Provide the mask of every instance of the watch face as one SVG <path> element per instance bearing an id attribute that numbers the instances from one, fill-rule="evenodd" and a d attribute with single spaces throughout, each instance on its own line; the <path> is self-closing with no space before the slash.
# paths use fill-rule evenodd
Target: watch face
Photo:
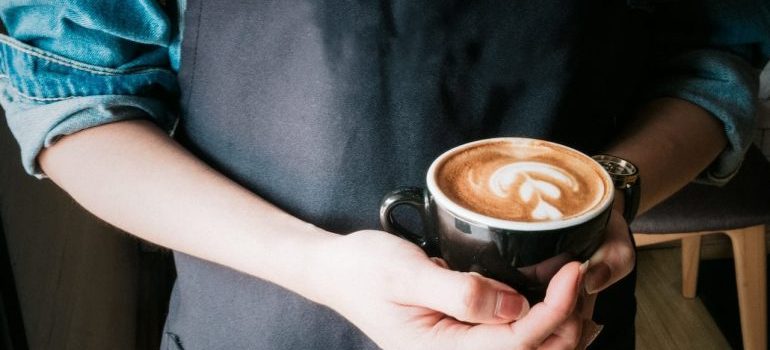
<path id="1" fill-rule="evenodd" d="M 591 157 L 596 161 L 608 172 L 613 181 L 615 188 L 622 191 L 624 200 L 623 216 L 627 223 L 632 222 L 636 216 L 639 204 L 640 194 L 639 189 L 640 185 L 640 181 L 637 167 L 632 163 L 621 158 L 609 155 L 598 155 Z"/>
<path id="2" fill-rule="evenodd" d="M 616 175 L 631 175 L 635 174 L 636 170 L 634 166 L 629 163 L 624 164 L 615 162 L 602 162 L 601 165 L 610 173 Z"/>
<path id="3" fill-rule="evenodd" d="M 630 162 L 614 156 L 606 155 L 598 155 L 591 157 L 595 160 L 608 172 L 616 183 L 616 185 L 623 186 L 633 183 L 636 181 L 638 175 L 638 171 L 636 166 Z"/>

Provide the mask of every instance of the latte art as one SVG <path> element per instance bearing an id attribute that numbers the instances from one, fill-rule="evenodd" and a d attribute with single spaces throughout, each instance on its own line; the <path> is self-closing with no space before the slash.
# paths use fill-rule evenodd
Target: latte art
<path id="1" fill-rule="evenodd" d="M 524 142 L 501 141 L 483 144 L 454 153 L 444 160 L 436 171 L 437 184 L 448 198 L 466 208 L 490 217 L 515 221 L 550 221 L 566 219 L 580 215 L 597 205 L 605 195 L 605 188 L 602 178 L 597 172 L 604 171 L 589 158 L 573 150 L 543 141 L 528 140 Z"/>
<path id="2" fill-rule="evenodd" d="M 530 214 L 534 220 L 552 220 L 559 219 L 564 216 L 563 212 L 557 207 L 562 196 L 561 187 L 576 193 L 579 189 L 579 184 L 574 177 L 563 170 L 548 164 L 525 161 L 521 162 L 515 162 L 504 166 L 494 171 L 491 175 L 488 182 L 488 190 L 497 196 L 503 198 L 516 195 L 518 202 L 529 203 L 534 201 L 535 205 Z M 477 188 L 478 191 L 484 188 Z"/>

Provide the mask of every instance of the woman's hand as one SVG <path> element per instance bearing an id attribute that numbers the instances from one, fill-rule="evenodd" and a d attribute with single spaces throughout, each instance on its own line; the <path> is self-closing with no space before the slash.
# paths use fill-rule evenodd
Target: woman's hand
<path id="1" fill-rule="evenodd" d="M 584 328 L 580 347 L 585 347 L 591 343 L 601 330 L 601 326 L 591 321 L 597 294 L 626 276 L 632 271 L 635 265 L 635 249 L 628 230 L 628 225 L 622 215 L 622 197 L 620 203 L 613 208 L 607 227 L 605 241 L 589 260 L 589 267 L 585 277 L 585 293 L 581 298 L 578 312 L 584 320 Z"/>
<path id="2" fill-rule="evenodd" d="M 586 292 L 590 295 L 600 292 L 629 274 L 633 269 L 635 265 L 635 249 L 629 233 L 628 225 L 619 210 L 613 208 L 607 227 L 607 231 L 605 241 L 590 259 L 590 267 L 587 272 L 585 279 L 585 286 Z"/>
<path id="3" fill-rule="evenodd" d="M 574 309 L 578 294 L 582 288 L 580 264 L 573 262 L 564 266 L 551 281 L 544 301 L 530 308 L 525 298 L 505 284 L 471 273 L 464 273 L 448 270 L 433 262 L 417 246 L 381 231 L 360 231 L 337 239 L 328 246 L 319 250 L 319 273 L 310 284 L 317 287 L 315 291 L 307 293 L 310 298 L 329 306 L 351 321 L 383 348 L 388 349 L 575 349 L 580 339 L 582 321 Z"/>

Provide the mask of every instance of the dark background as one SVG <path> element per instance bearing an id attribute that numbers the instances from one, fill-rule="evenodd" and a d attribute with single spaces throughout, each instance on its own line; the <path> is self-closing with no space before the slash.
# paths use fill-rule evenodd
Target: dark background
<path id="1" fill-rule="evenodd" d="M 94 218 L 49 180 L 38 180 L 24 173 L 21 166 L 19 148 L 7 127 L 4 116 L 0 109 L 0 220 L 7 248 L 0 242 L 0 271 L 2 298 L 0 305 L 0 349 L 24 349 L 24 338 L 31 349 L 158 349 L 173 273 L 172 260 L 168 251 L 142 242 Z M 19 321 L 18 309 L 22 310 L 23 328 Z M 17 299 L 13 294 L 14 277 Z M 20 337 L 24 328 L 27 337 Z"/>

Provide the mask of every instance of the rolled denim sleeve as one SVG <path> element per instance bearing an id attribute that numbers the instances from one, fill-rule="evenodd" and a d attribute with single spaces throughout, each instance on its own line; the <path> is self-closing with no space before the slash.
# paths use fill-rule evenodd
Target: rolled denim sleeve
<path id="1" fill-rule="evenodd" d="M 176 27 L 160 4 L 151 0 L 120 2 L 97 2 L 86 0 L 72 0 L 52 2 L 11 0 L 0 5 L 0 16 L 10 36 L 0 35 L 0 102 L 5 110 L 8 125 L 20 146 L 22 161 L 25 171 L 39 178 L 45 177 L 35 161 L 41 150 L 54 144 L 60 137 L 88 128 L 112 122 L 129 119 L 149 119 L 167 131 L 171 131 L 177 119 L 175 109 L 178 92 L 176 77 L 169 61 L 170 50 L 178 41 L 175 35 Z"/>
<path id="2" fill-rule="evenodd" d="M 705 0 L 701 2 L 682 4 L 670 3 L 657 8 L 658 23 L 655 34 L 658 47 L 656 76 L 649 88 L 649 97 L 673 97 L 686 100 L 703 108 L 722 123 L 728 144 L 718 157 L 695 181 L 702 183 L 722 185 L 729 181 L 740 167 L 745 153 L 752 141 L 756 126 L 760 67 L 770 55 L 770 5 L 763 1 L 747 0 L 722 1 L 718 0 Z"/>
<path id="3" fill-rule="evenodd" d="M 650 92 L 657 97 L 673 97 L 686 100 L 703 108 L 722 123 L 728 144 L 716 159 L 696 180 L 701 183 L 722 185 L 729 181 L 740 167 L 745 153 L 752 141 L 756 125 L 756 115 L 758 84 L 758 71 L 738 57 L 726 52 L 710 50 L 696 50 L 670 60 L 662 72 L 665 77 L 657 81 Z"/>

